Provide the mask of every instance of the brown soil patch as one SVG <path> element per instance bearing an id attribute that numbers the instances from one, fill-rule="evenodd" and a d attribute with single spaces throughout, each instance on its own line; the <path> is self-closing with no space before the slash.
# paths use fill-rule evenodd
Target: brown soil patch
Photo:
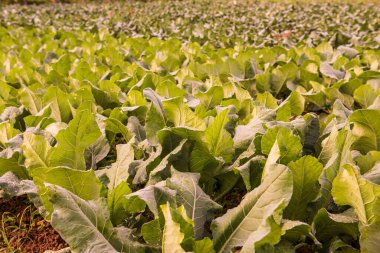
<path id="1" fill-rule="evenodd" d="M 296 253 L 312 253 L 316 251 L 313 251 L 311 247 L 309 245 L 305 245 L 301 247 L 296 250 Z"/>
<path id="2" fill-rule="evenodd" d="M 16 197 L 9 200 L 0 199 L 0 253 L 17 253 L 21 252 L 36 253 L 42 253 L 46 250 L 59 250 L 68 246 L 56 231 L 52 228 L 50 224 L 43 219 L 38 213 L 36 209 L 28 200 L 27 196 L 19 196 L 21 197 Z"/>

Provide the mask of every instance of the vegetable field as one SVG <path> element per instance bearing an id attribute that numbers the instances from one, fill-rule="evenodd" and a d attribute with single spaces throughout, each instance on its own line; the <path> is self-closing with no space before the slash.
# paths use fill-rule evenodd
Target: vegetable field
<path id="1" fill-rule="evenodd" d="M 106 4 L 80 4 L 6 5 L 0 11 L 0 208 L 1 214 L 0 252 L 84 252 L 89 253 L 132 252 L 194 253 L 263 252 L 356 252 L 377 253 L 380 248 L 380 7 L 376 4 L 315 3 L 317 4 L 213 1 L 156 1 Z M 55 242 L 44 248 L 25 248 L 30 241 L 43 239 L 42 233 Z M 39 224 L 39 232 L 29 233 L 34 225 L 24 227 L 24 213 L 30 224 Z M 19 202 L 22 216 L 5 219 L 16 210 Z M 16 205 L 6 209 L 9 199 Z M 9 235 L 25 231 L 15 239 Z"/>

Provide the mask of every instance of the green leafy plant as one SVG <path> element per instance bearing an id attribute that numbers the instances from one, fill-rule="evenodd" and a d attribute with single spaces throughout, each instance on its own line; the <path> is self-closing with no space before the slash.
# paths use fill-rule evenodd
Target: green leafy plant
<path id="1" fill-rule="evenodd" d="M 380 54 L 373 30 L 378 26 L 378 6 L 354 9 L 351 5 L 321 4 L 308 6 L 297 18 L 307 17 L 287 40 L 273 40 L 281 24 L 294 25 L 293 13 L 302 8 L 292 4 L 278 5 L 276 10 L 264 3 L 258 3 L 254 16 L 245 15 L 255 7 L 241 3 L 234 5 L 224 2 L 220 6 L 225 12 L 209 14 L 216 18 L 202 24 L 207 7 L 203 2 L 193 9 L 182 8 L 186 2 L 172 2 L 168 16 L 179 14 L 176 19 L 164 19 L 159 26 L 156 20 L 170 7 L 155 3 L 131 3 L 124 5 L 141 11 L 146 6 L 147 15 L 133 14 L 124 21 L 117 5 L 110 5 L 99 11 L 91 5 L 68 5 L 50 15 L 44 5 L 36 14 L 34 25 L 8 14 L 16 7 L 9 6 L 2 10 L 0 33 L 0 97 L 0 189 L 3 196 L 27 195 L 43 216 L 69 245 L 72 252 L 257 252 L 293 252 L 303 250 L 322 252 L 377 252 L 379 246 L 380 188 Z M 319 30 L 302 38 L 299 33 L 309 28 L 310 12 L 325 13 L 325 18 L 340 16 L 341 9 L 357 13 L 356 18 L 346 15 L 341 16 L 343 24 L 338 33 L 334 23 L 326 22 L 325 35 Z M 100 17 L 105 17 L 104 28 L 97 27 Z M 263 18 L 255 28 L 246 24 Z M 64 20 L 72 27 L 58 29 Z M 116 13 L 111 18 L 101 14 L 108 11 Z M 60 15 L 73 11 L 67 20 Z M 289 5 L 296 9 L 283 13 Z"/>

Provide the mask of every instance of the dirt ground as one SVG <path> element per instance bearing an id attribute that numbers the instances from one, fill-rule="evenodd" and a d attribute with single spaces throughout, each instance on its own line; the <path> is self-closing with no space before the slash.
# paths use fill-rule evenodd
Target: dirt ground
<path id="1" fill-rule="evenodd" d="M 46 250 L 59 250 L 68 246 L 56 231 L 52 228 L 50 224 L 43 219 L 38 213 L 36 209 L 28 200 L 27 196 L 20 196 L 22 197 L 17 197 L 7 200 L 0 199 L 0 253 L 17 253 L 21 252 L 36 253 L 42 253 Z"/>

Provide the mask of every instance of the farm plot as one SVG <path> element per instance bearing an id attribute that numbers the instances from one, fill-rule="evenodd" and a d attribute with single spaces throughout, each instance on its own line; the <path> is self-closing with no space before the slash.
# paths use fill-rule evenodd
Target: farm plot
<path id="1" fill-rule="evenodd" d="M 380 51 L 376 33 L 379 26 L 379 14 L 366 5 L 358 6 L 367 12 L 355 12 L 353 5 L 342 5 L 351 12 L 341 17 L 350 36 L 342 37 L 343 33 L 332 26 L 320 31 L 318 38 L 310 34 L 301 39 L 297 33 L 274 41 L 274 33 L 261 35 L 256 29 L 249 40 L 242 32 L 247 21 L 227 25 L 218 18 L 219 12 L 233 15 L 226 2 L 219 7 L 211 20 L 211 29 L 218 27 L 224 31 L 238 27 L 230 37 L 220 30 L 208 31 L 204 41 L 195 35 L 186 35 L 187 15 L 206 12 L 204 3 L 198 9 L 182 10 L 177 7 L 168 16 L 178 13 L 184 17 L 177 36 L 167 30 L 169 21 L 162 23 L 161 35 L 155 37 L 149 14 L 141 19 L 148 21 L 144 30 L 132 10 L 154 11 L 143 6 L 163 5 L 159 3 L 136 3 L 128 9 L 136 22 L 135 30 L 128 30 L 128 22 L 116 5 L 107 5 L 99 11 L 90 5 L 82 7 L 69 5 L 48 11 L 48 6 L 31 7 L 24 20 L 13 5 L 2 10 L 0 38 L 0 196 L 6 199 L 20 200 L 26 195 L 44 220 L 36 219 L 54 238 L 54 251 L 65 247 L 64 252 L 362 252 L 377 252 L 380 245 Z M 9 227 L 3 226 L 0 245 L 7 252 L 28 250 L 21 245 L 8 242 Z M 263 27 L 269 26 L 259 18 L 265 15 L 265 10 L 276 13 L 276 8 L 260 4 L 257 19 Z M 325 17 L 341 10 L 334 3 L 310 6 L 321 11 L 331 6 Z M 274 19 L 282 32 L 287 21 Z M 240 4 L 242 14 L 235 19 L 246 17 L 244 5 Z M 112 13 L 107 16 L 97 16 L 97 12 Z M 68 27 L 60 27 L 66 18 Z M 173 6 L 183 6 L 176 1 Z M 366 16 L 373 12 L 373 19 Z M 308 26 L 304 23 L 300 32 Z"/>

